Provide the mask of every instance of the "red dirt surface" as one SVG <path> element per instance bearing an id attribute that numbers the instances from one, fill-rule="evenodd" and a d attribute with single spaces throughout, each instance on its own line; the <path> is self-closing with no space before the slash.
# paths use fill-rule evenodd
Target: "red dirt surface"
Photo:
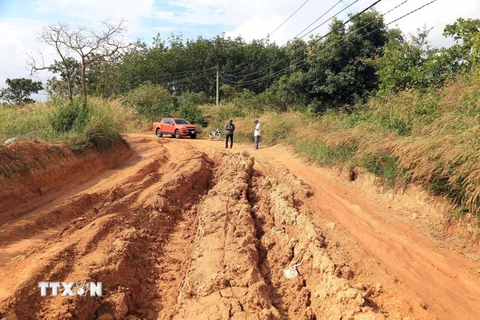
<path id="1" fill-rule="evenodd" d="M 233 150 L 224 150 L 223 143 L 201 140 L 158 138 L 150 134 L 133 134 L 126 137 L 131 148 L 120 148 L 109 155 L 91 154 L 79 157 L 56 145 L 16 146 L 20 170 L 0 180 L 0 318 L 13 319 L 368 319 L 478 319 L 480 314 L 480 270 L 477 238 L 454 237 L 441 227 L 445 224 L 433 203 L 424 202 L 417 194 L 380 192 L 366 175 L 360 174 L 355 182 L 348 182 L 347 174 L 311 166 L 280 145 L 251 151 L 251 146 L 235 145 Z M 74 282 L 91 281 L 103 283 L 103 297 L 41 297 L 38 285 L 42 281 Z M 295 265 L 299 275 L 292 279 L 285 277 L 284 270 Z"/>

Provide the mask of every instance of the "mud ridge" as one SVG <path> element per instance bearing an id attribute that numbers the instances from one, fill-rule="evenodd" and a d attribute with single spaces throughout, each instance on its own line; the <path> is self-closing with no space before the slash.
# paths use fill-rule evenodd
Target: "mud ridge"
<path id="1" fill-rule="evenodd" d="M 68 299 L 60 297 L 39 297 L 38 289 L 32 286 L 32 278 L 26 279 L 17 285 L 13 295 L 3 303 L 0 316 L 14 316 L 19 319 L 50 318 L 88 318 L 121 319 L 129 315 L 152 319 L 157 317 L 151 302 L 155 297 L 155 287 L 153 279 L 158 277 L 156 270 L 157 258 L 162 255 L 162 248 L 184 211 L 188 211 L 208 186 L 212 170 L 211 165 L 205 156 L 199 155 L 185 163 L 180 161 L 175 170 L 158 175 L 142 192 L 136 191 L 128 195 L 113 189 L 109 194 L 114 197 L 107 199 L 115 201 L 97 214 L 92 208 L 90 215 L 76 220 L 72 226 L 57 237 L 30 255 L 28 259 L 44 259 L 48 261 L 60 261 L 61 252 L 54 248 L 68 246 L 73 252 L 73 260 L 66 264 L 75 266 L 61 272 L 49 272 L 52 268 L 52 264 L 41 264 L 30 270 L 37 280 L 41 277 L 48 278 L 38 281 L 58 281 L 58 276 L 63 281 L 99 281 L 104 283 L 104 297 L 85 300 L 80 297 Z M 29 299 L 31 308 L 27 309 L 23 307 L 25 301 L 17 298 L 21 296 Z M 21 260 L 12 269 L 19 269 L 25 260 Z M 139 203 L 140 198 L 148 199 Z M 151 196 L 143 195 L 147 191 Z"/>
<path id="2" fill-rule="evenodd" d="M 310 187 L 294 176 L 287 172 L 272 170 L 270 166 L 260 162 L 252 179 L 249 191 L 249 198 L 255 220 L 258 241 L 257 246 L 259 253 L 259 268 L 268 286 L 271 301 L 284 319 L 381 319 L 385 317 L 377 309 L 368 307 L 369 302 L 365 293 L 356 289 L 349 283 L 348 278 L 340 272 L 329 256 L 326 247 L 325 239 L 321 232 L 299 208 L 303 203 L 296 197 L 309 197 L 312 193 Z M 284 271 L 291 267 L 298 272 L 296 278 L 290 279 L 286 278 Z"/>
<path id="3" fill-rule="evenodd" d="M 199 216 L 198 227 L 191 262 L 178 299 L 178 309 L 173 319 L 205 319 L 209 318 L 222 319 L 266 319 L 279 318 L 280 314 L 272 304 L 268 294 L 268 287 L 258 269 L 258 253 L 256 248 L 255 223 L 250 213 L 251 209 L 247 199 L 248 188 L 254 161 L 245 151 L 243 154 L 223 154 L 219 165 L 215 173 L 216 184 L 208 193 L 202 201 L 198 208 Z"/>
<path id="4" fill-rule="evenodd" d="M 323 236 L 306 215 L 295 208 L 294 193 L 286 184 L 276 184 L 271 180 L 272 189 L 270 195 L 270 210 L 274 215 L 276 224 L 266 236 L 275 242 L 275 247 L 283 251 L 284 261 L 291 260 L 284 266 L 289 267 L 296 265 L 299 274 L 298 279 L 294 279 L 299 292 L 296 293 L 297 300 L 292 311 L 297 312 L 296 307 L 303 304 L 298 300 L 303 300 L 307 308 L 305 312 L 308 317 L 312 316 L 310 309 L 316 319 L 347 318 L 383 319 L 383 315 L 366 306 L 364 293 L 353 287 L 347 279 L 340 277 L 333 262 L 325 249 L 325 244 Z M 288 301 L 296 301 L 293 297 Z"/>

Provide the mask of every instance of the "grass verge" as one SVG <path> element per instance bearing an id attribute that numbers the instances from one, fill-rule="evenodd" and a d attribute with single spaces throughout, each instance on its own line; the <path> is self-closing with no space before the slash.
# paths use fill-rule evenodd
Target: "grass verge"
<path id="1" fill-rule="evenodd" d="M 455 215 L 471 212 L 480 217 L 480 89 L 480 80 L 461 79 L 441 89 L 427 91 L 408 91 L 387 97 L 378 97 L 370 100 L 366 105 L 354 107 L 352 111 L 328 112 L 320 117 L 305 113 L 294 112 L 284 113 L 265 113 L 259 118 L 262 125 L 262 143 L 273 144 L 280 142 L 292 145 L 296 151 L 308 159 L 323 165 L 360 166 L 380 177 L 385 185 L 393 188 L 411 183 L 419 184 L 435 195 L 445 196 L 453 202 Z M 246 116 L 234 120 L 237 128 L 235 138 L 239 142 L 253 142 L 254 116 Z M 222 129 L 227 120 L 226 116 L 222 124 Z"/>

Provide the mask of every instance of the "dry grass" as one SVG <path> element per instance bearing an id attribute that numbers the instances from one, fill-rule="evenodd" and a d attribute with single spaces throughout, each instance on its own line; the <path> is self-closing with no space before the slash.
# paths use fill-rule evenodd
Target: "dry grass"
<path id="1" fill-rule="evenodd" d="M 427 92 L 407 91 L 388 98 L 374 98 L 365 106 L 356 107 L 353 112 L 327 113 L 319 117 L 295 112 L 281 114 L 275 113 L 267 113 L 261 116 L 263 143 L 272 144 L 282 141 L 293 145 L 297 151 L 309 159 L 324 165 L 361 166 L 383 178 L 384 183 L 392 187 L 413 183 L 422 185 L 434 194 L 448 197 L 456 207 L 456 212 L 471 212 L 479 216 L 480 209 L 480 80 L 460 79 L 458 81 L 442 89 Z M 253 142 L 253 116 L 234 120 L 237 127 L 236 138 L 245 142 Z"/>

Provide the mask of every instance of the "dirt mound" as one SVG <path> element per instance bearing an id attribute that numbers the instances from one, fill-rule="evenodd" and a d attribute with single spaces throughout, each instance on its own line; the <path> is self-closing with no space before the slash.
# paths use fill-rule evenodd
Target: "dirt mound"
<path id="1" fill-rule="evenodd" d="M 133 154 L 126 145 L 119 145 L 114 151 L 107 153 L 99 153 L 92 150 L 85 154 L 75 154 L 68 146 L 45 143 L 40 141 L 32 142 L 19 142 L 0 148 L 0 204 L 0 224 L 15 218 L 32 209 L 54 199 L 53 195 L 60 191 L 90 180 L 98 173 L 117 166 L 125 161 Z"/>

